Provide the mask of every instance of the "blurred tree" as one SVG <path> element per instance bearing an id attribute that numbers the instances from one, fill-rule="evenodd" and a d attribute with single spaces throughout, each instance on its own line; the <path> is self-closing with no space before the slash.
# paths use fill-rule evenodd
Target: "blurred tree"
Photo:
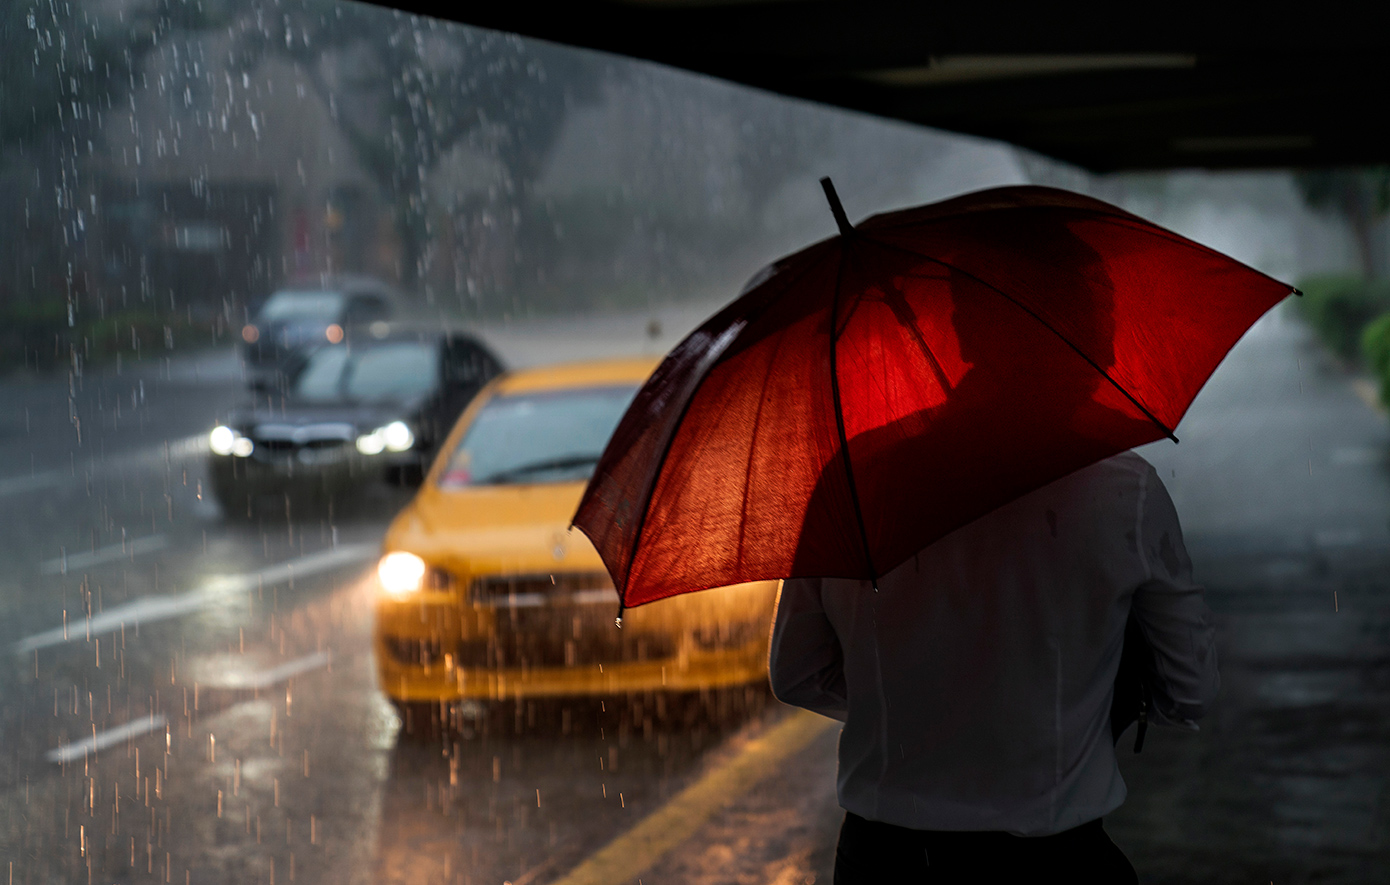
<path id="1" fill-rule="evenodd" d="M 166 36 L 175 30 L 202 30 L 226 25 L 231 15 L 225 0 L 131 0 L 123 3 L 99 2 L 80 4 L 9 0 L 0 6 L 0 68 L 0 165 L 8 153 L 20 153 L 36 160 L 45 157 L 54 147 L 73 156 L 91 154 L 100 135 L 101 117 L 133 88 L 144 57 Z"/>
<path id="2" fill-rule="evenodd" d="M 427 272 L 430 239 L 426 181 L 441 159 L 462 144 L 492 155 L 506 173 L 499 197 L 508 207 L 495 214 L 516 227 L 528 195 L 573 103 L 597 99 L 607 67 L 593 55 L 518 37 L 342 0 L 292 0 L 257 18 L 258 26 L 242 30 L 240 63 L 249 68 L 273 53 L 296 61 L 333 112 L 360 161 L 390 199 L 401 247 L 402 283 L 413 284 Z M 350 71 L 339 78 L 330 74 L 335 68 Z"/>
<path id="3" fill-rule="evenodd" d="M 1381 269 L 1373 236 L 1374 224 L 1390 210 L 1390 166 L 1354 169 L 1320 169 L 1297 173 L 1296 182 L 1305 201 L 1310 207 L 1342 217 L 1352 229 L 1362 274 L 1365 279 L 1373 279 Z"/>
<path id="4" fill-rule="evenodd" d="M 81 3 L 11 0 L 0 2 L 0 124 L 0 302 L 45 301 L 65 291 L 67 320 L 81 310 L 79 295 L 91 287 L 84 272 L 92 260 L 84 234 L 93 207 L 79 197 L 92 184 L 86 160 L 103 152 L 103 123 L 139 84 L 144 58 L 174 31 L 210 29 L 228 22 L 227 0 L 95 0 Z"/>

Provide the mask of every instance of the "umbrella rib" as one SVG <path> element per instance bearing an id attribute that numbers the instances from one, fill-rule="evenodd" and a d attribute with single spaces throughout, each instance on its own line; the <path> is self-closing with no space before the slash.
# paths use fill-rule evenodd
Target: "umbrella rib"
<path id="1" fill-rule="evenodd" d="M 626 608 L 626 593 L 646 525 L 649 508 L 670 452 L 685 416 L 709 373 L 723 356 L 722 352 L 701 374 L 694 387 L 686 397 L 678 416 L 671 426 L 671 431 L 661 448 L 659 459 L 650 484 L 644 495 L 645 502 L 638 512 L 638 520 L 623 578 L 622 588 L 619 593 L 619 623 Z M 819 255 L 816 259 L 810 259 L 790 277 L 783 281 L 783 291 L 764 304 L 764 312 L 771 307 L 771 300 L 778 297 L 805 277 L 820 259 Z M 743 298 L 761 286 L 770 284 L 777 277 L 776 273 L 744 294 Z M 754 321 L 750 318 L 744 328 Z M 831 332 L 833 337 L 833 316 Z"/>
<path id="2" fill-rule="evenodd" d="M 1281 285 L 1286 285 L 1261 271 L 1207 246 L 1123 210 L 1109 211 L 1094 207 L 1042 205 L 1030 206 L 1007 206 L 976 213 L 959 213 L 926 220 L 906 221 L 897 224 L 865 228 L 856 226 L 855 231 L 873 239 L 874 234 L 900 231 L 905 228 L 930 224 L 958 221 L 967 214 L 983 215 L 998 212 L 1041 212 L 1066 211 L 1122 226 L 1137 233 L 1146 234 L 1210 256 L 1232 262 L 1246 269 Z M 1290 287 L 1292 293 L 1301 294 L 1296 288 Z M 874 239 L 882 245 L 890 245 L 880 240 Z"/>
<path id="3" fill-rule="evenodd" d="M 849 451 L 843 415 L 837 365 L 837 345 L 839 334 L 837 327 L 839 298 L 846 264 L 848 259 L 848 250 L 842 244 L 840 263 L 832 296 L 829 324 L 829 350 L 832 396 L 839 441 L 858 529 L 874 589 L 878 589 L 877 580 L 878 574 L 871 552 Z"/>
<path id="4" fill-rule="evenodd" d="M 1001 289 L 964 269 L 943 260 L 894 243 L 884 242 L 861 232 L 863 238 L 885 248 L 900 251 L 933 262 L 966 276 L 993 291 L 1029 315 L 1069 347 L 1133 404 L 1169 438 L 1178 443 L 1178 439 L 1173 432 L 1133 395 L 1114 379 L 1109 373 L 1053 326 L 1034 311 Z"/>
<path id="5" fill-rule="evenodd" d="M 749 445 L 749 457 L 745 468 L 742 498 L 740 506 L 741 514 L 738 544 L 738 561 L 742 564 L 746 545 L 746 533 L 744 529 L 748 521 L 749 503 L 750 497 L 749 492 L 755 464 L 752 454 L 755 449 L 762 426 L 761 421 L 765 403 L 767 399 L 768 380 L 781 349 L 782 340 L 779 339 L 763 377 L 763 387 L 758 396 L 758 404 L 753 423 Z"/>
<path id="6" fill-rule="evenodd" d="M 949 379 L 918 326 L 916 313 L 901 292 L 895 290 L 893 294 L 884 293 L 884 302 L 902 325 L 908 329 L 919 349 L 926 359 L 943 394 L 947 394 L 951 387 Z"/>

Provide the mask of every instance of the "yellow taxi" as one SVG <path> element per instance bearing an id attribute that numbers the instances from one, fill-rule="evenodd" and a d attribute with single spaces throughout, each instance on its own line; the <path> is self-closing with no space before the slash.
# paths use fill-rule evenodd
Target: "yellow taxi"
<path id="1" fill-rule="evenodd" d="M 568 527 L 590 474 L 624 411 L 658 361 L 647 358 L 571 363 L 508 373 L 492 381 L 460 416 L 414 499 L 393 521 L 385 537 L 378 573 L 374 643 L 381 687 L 394 703 L 477 701 L 722 688 L 766 680 L 771 617 L 778 587 L 775 581 L 724 587 L 652 603 L 624 612 L 621 629 L 614 624 L 619 599 L 600 558 L 585 535 Z"/>

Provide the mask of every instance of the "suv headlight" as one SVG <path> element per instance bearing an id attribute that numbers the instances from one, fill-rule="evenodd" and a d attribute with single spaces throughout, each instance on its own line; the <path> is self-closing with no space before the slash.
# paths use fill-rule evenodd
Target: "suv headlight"
<path id="1" fill-rule="evenodd" d="M 426 564 L 418 555 L 402 551 L 387 553 L 379 562 L 377 571 L 381 584 L 386 593 L 397 598 L 401 598 L 416 592 L 421 588 L 426 571 Z"/>
<path id="2" fill-rule="evenodd" d="M 209 435 L 209 445 L 212 452 L 221 456 L 235 455 L 239 457 L 249 457 L 254 450 L 254 442 L 229 426 L 219 425 L 212 430 Z"/>
<path id="3" fill-rule="evenodd" d="M 408 450 L 414 445 L 415 438 L 409 426 L 404 421 L 394 421 L 386 425 L 377 428 L 370 433 L 361 435 L 356 439 L 356 448 L 364 455 L 377 455 L 384 451 L 401 452 Z"/>

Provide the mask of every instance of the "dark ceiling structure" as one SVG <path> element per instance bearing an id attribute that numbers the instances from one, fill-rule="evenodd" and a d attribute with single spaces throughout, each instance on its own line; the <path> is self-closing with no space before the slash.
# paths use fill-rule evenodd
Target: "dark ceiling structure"
<path id="1" fill-rule="evenodd" d="M 385 0 L 397 8 L 577 46 L 644 59 L 791 96 L 888 118 L 1002 140 L 1097 172 L 1194 167 L 1219 169 L 1364 165 L 1390 163 L 1390 143 L 1382 117 L 1390 92 L 1390 4 L 1224 7 L 1228 4 L 1024 4 L 802 0 L 509 0 L 497 3 Z"/>

